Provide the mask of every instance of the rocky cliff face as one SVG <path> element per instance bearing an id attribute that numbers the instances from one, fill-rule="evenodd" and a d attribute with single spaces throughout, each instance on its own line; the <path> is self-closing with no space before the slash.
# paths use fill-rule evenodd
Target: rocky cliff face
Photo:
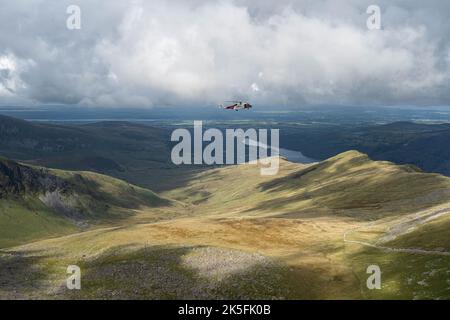
<path id="1" fill-rule="evenodd" d="M 0 159 L 0 198 L 10 194 L 37 193 L 44 193 L 57 191 L 65 191 L 68 187 L 68 183 L 62 179 L 51 174 L 47 170 L 29 167 L 10 160 Z"/>

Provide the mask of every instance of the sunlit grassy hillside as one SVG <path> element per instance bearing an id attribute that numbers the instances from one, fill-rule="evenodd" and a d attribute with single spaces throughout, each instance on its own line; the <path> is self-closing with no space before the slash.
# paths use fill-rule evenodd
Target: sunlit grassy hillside
<path id="1" fill-rule="evenodd" d="M 114 223 L 134 215 L 136 211 L 148 208 L 166 206 L 170 204 L 169 200 L 162 198 L 149 190 L 141 188 L 120 180 L 103 175 L 90 172 L 76 172 L 46 169 L 24 165 L 5 159 L 0 159 L 0 247 L 4 247 L 22 243 L 36 239 L 65 234 L 84 230 L 92 226 Z"/>
<path id="2" fill-rule="evenodd" d="M 386 162 L 370 160 L 367 155 L 354 151 L 349 151 L 319 163 L 308 165 L 294 164 L 282 159 L 280 173 L 275 176 L 260 176 L 259 167 L 254 165 L 236 166 L 206 171 L 195 176 L 188 185 L 166 193 L 168 197 L 192 202 L 199 205 L 209 214 L 216 213 L 247 215 L 289 217 L 301 217 L 307 214 L 314 216 L 339 214 L 365 220 L 376 218 L 386 215 L 395 216 L 447 202 L 450 198 L 450 179 L 441 175 L 424 173 L 412 166 L 405 165 L 401 166 Z"/>
<path id="3" fill-rule="evenodd" d="M 261 176 L 258 166 L 248 164 L 214 169 L 199 173 L 180 186 L 161 195 L 171 199 L 174 206 L 142 207 L 116 225 L 97 228 L 84 232 L 35 242 L 2 250 L 0 282 L 4 284 L 0 289 L 0 297 L 15 298 L 60 298 L 117 299 L 140 298 L 145 299 L 204 298 L 329 299 L 379 299 L 449 298 L 450 232 L 448 226 L 450 207 L 450 179 L 439 175 L 424 173 L 412 166 L 397 166 L 388 162 L 374 162 L 362 153 L 351 151 L 312 165 L 298 165 L 282 160 L 279 174 L 275 176 Z M 133 186 L 85 173 L 83 179 L 94 179 L 99 185 L 92 191 L 118 207 L 132 203 L 140 195 L 148 195 L 144 189 L 116 197 Z M 80 266 L 82 273 L 82 290 L 70 291 L 65 287 L 66 267 L 73 264 Z M 374 264 L 379 265 L 382 272 L 382 289 L 373 291 L 366 287 L 367 267 Z M 54 173 L 71 182 L 75 173 Z M 153 214 L 166 217 L 164 221 L 153 221 L 147 218 Z"/>

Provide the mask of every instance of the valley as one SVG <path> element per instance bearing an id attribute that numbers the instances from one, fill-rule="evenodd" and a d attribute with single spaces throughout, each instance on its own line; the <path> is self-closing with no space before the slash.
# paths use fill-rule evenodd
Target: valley
<path id="1" fill-rule="evenodd" d="M 296 0 L 86 1 L 0 1 L 0 274 L 0 300 L 86 300 L 111 300 L 99 307 L 99 313 L 127 317 L 139 308 L 123 306 L 114 300 L 144 300 L 145 317 L 163 314 L 164 318 L 277 318 L 287 314 L 326 313 L 361 316 L 370 311 L 389 313 L 380 301 L 365 303 L 361 314 L 345 300 L 450 300 L 450 1 L 377 1 Z M 385 303 L 416 315 L 432 309 Z M 28 308 L 17 308 L 13 301 L 12 313 L 40 313 Z M 63 307 L 63 312 L 44 306 L 58 317 L 75 308 Z M 340 300 L 331 304 L 322 300 Z"/>
<path id="2" fill-rule="evenodd" d="M 141 192 L 143 199 L 154 199 L 137 207 L 121 201 L 122 210 L 132 210 L 115 219 L 108 216 L 99 224 L 92 223 L 84 230 L 63 230 L 60 235 L 36 241 L 23 240 L 23 244 L 14 246 L 6 245 L 1 251 L 0 298 L 65 299 L 291 299 L 449 299 L 449 278 L 450 246 L 448 233 L 450 218 L 447 214 L 450 201 L 450 179 L 441 175 L 424 173 L 412 166 L 400 166 L 387 162 L 373 161 L 361 152 L 349 151 L 318 163 L 298 164 L 282 160 L 278 176 L 260 176 L 258 166 L 247 164 L 210 169 L 195 173 L 189 181 L 157 194 Z M 67 265 L 79 265 L 82 272 L 82 290 L 68 290 L 65 286 Z M 374 263 L 382 269 L 382 290 L 369 290 L 366 286 L 366 268 Z M 110 184 L 122 186 L 122 182 L 105 177 L 102 189 L 116 199 L 127 197 L 122 188 L 114 189 Z M 58 171 L 59 177 L 71 177 L 73 173 Z M 95 174 L 91 179 L 101 178 Z"/>

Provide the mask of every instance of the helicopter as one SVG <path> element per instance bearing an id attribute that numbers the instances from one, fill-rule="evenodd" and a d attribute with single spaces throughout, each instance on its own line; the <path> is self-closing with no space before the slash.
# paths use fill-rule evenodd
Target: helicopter
<path id="1" fill-rule="evenodd" d="M 225 101 L 228 103 L 232 103 L 226 105 L 220 104 L 219 107 L 225 109 L 229 110 L 233 110 L 237 111 L 241 109 L 248 109 L 252 108 L 252 106 L 251 104 L 247 102 L 237 101 Z"/>

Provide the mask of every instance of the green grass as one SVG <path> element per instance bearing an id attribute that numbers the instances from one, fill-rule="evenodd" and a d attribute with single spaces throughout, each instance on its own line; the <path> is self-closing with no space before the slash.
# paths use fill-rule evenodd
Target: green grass
<path id="1" fill-rule="evenodd" d="M 74 222 L 59 216 L 44 206 L 39 200 L 32 197 L 27 197 L 23 199 L 2 199 L 0 202 L 0 248 L 8 247 L 35 240 L 58 236 L 79 231 Z"/>
<path id="2" fill-rule="evenodd" d="M 74 186 L 73 190 L 79 194 L 86 195 L 93 199 L 111 206 L 116 206 L 124 208 L 138 208 L 142 206 L 156 207 L 170 204 L 170 200 L 162 198 L 152 191 L 141 187 L 136 186 L 119 179 L 114 178 L 104 175 L 92 172 L 76 171 L 52 170 L 51 172 L 58 176 L 63 178 Z"/>
<path id="3" fill-rule="evenodd" d="M 450 249 L 450 213 L 445 216 L 428 222 L 428 223 L 421 225 L 416 229 L 411 232 L 405 234 L 392 241 L 388 242 L 387 245 L 394 247 L 405 248 L 418 247 L 429 250 Z"/>
<path id="4" fill-rule="evenodd" d="M 366 155 L 351 150 L 317 164 L 307 166 L 281 161 L 280 173 L 274 177 L 260 175 L 258 166 L 234 166 L 210 170 L 198 174 L 185 186 L 163 193 L 168 197 L 195 204 L 205 213 L 215 214 L 236 212 L 237 215 L 300 217 L 306 215 L 346 215 L 363 220 L 369 220 L 386 216 L 398 216 L 450 201 L 450 179 L 440 175 L 423 173 L 410 166 L 398 166 L 388 162 L 371 161 Z"/>
<path id="5" fill-rule="evenodd" d="M 109 299 L 124 298 L 215 298 L 362 299 L 381 299 L 448 298 L 448 257 L 384 251 L 342 241 L 345 232 L 356 229 L 348 236 L 352 239 L 374 243 L 392 227 L 415 216 L 419 210 L 432 208 L 449 203 L 450 178 L 423 173 L 410 166 L 396 166 L 392 163 L 371 161 L 367 156 L 356 152 L 347 152 L 320 163 L 307 166 L 282 161 L 279 176 L 261 176 L 258 167 L 249 165 L 224 167 L 196 173 L 190 181 L 159 196 L 151 192 L 105 176 L 89 173 L 54 171 L 58 175 L 73 182 L 76 190 L 85 190 L 78 200 L 81 205 L 93 209 L 107 202 L 106 215 L 91 216 L 107 222 L 102 228 L 3 250 L 4 254 L 16 257 L 5 267 L 29 265 L 22 273 L 35 269 L 39 283 L 48 283 L 42 288 L 34 288 L 32 284 L 22 284 L 25 297 Z M 403 234 L 385 245 L 396 248 L 449 249 L 448 219 L 442 217 L 417 227 L 415 231 Z M 236 251 L 260 255 L 276 263 L 271 268 L 249 267 L 242 273 L 234 273 L 221 280 L 222 274 L 207 277 L 209 268 L 194 267 L 206 259 L 223 259 L 228 253 Z M 70 264 L 79 264 L 84 275 L 84 289 L 79 292 L 64 292 L 65 267 Z M 366 288 L 366 267 L 372 264 L 380 265 L 382 272 L 382 290 L 371 291 Z M 197 254 L 197 248 L 221 248 L 226 253 Z M 166 217 L 164 221 L 145 221 L 140 215 Z M 0 297 L 11 297 L 11 290 L 0 291 Z M 111 224 L 116 211 L 120 219 Z M 230 262 L 219 261 L 217 269 Z M 131 216 L 125 208 L 134 208 Z M 186 264 L 186 259 L 195 262 Z"/>
<path id="6" fill-rule="evenodd" d="M 50 169 L 45 174 L 57 176 L 67 182 L 67 186 L 58 195 L 64 205 L 56 205 L 43 201 L 46 190 L 38 191 L 34 193 L 20 192 L 16 194 L 6 194 L 0 200 L 0 248 L 16 245 L 45 238 L 63 235 L 83 230 L 90 226 L 117 224 L 119 220 L 125 219 L 135 215 L 136 211 L 167 206 L 171 206 L 171 201 L 161 197 L 151 191 L 105 175 L 89 172 L 79 172 Z M 19 171 L 24 165 L 12 162 L 11 166 Z M 29 166 L 33 169 L 39 170 L 41 168 Z"/>
<path id="7" fill-rule="evenodd" d="M 450 280 L 449 273 L 450 257 L 446 256 L 438 256 L 402 253 L 398 253 L 386 252 L 375 249 L 368 249 L 364 248 L 356 253 L 347 256 L 348 263 L 352 265 L 354 271 L 360 281 L 360 288 L 363 298 L 368 299 L 446 299 L 450 299 Z M 379 265 L 381 272 L 381 289 L 369 290 L 366 285 L 366 281 L 369 276 L 366 272 L 367 267 L 374 264 Z"/>

